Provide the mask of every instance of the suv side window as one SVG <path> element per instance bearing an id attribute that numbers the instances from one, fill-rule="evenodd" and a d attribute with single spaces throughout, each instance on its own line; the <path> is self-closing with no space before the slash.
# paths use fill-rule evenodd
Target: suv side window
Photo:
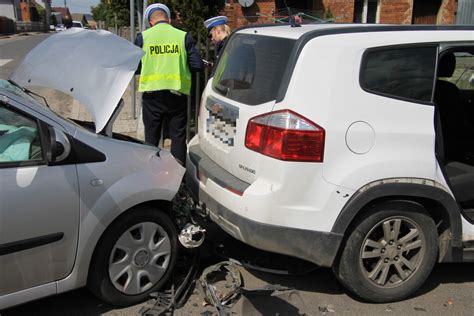
<path id="1" fill-rule="evenodd" d="M 471 52 L 454 52 L 455 60 L 455 70 L 451 78 L 444 78 L 442 79 L 451 82 L 457 86 L 459 90 L 474 91 L 474 54 Z"/>
<path id="2" fill-rule="evenodd" d="M 384 96 L 410 101 L 425 103 L 431 102 L 432 98 L 435 75 L 437 52 L 437 46 L 429 47 L 396 47 L 371 49 L 364 54 L 361 67 L 360 78 L 361 87 L 368 92 Z"/>
<path id="3" fill-rule="evenodd" d="M 41 143 L 39 130 L 38 121 L 27 116 L 10 108 L 0 104 L 0 167 L 5 167 L 10 165 L 10 163 L 21 162 L 39 162 L 43 160 L 43 151 Z"/>

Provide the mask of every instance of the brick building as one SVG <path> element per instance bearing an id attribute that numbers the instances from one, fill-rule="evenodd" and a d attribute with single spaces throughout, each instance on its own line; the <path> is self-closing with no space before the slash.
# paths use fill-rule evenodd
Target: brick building
<path id="1" fill-rule="evenodd" d="M 229 19 L 230 26 L 234 28 L 243 25 L 257 23 L 272 23 L 277 19 L 284 19 L 288 14 L 287 6 L 292 14 L 303 13 L 309 16 L 324 19 L 330 18 L 339 23 L 374 23 L 397 24 L 453 24 L 456 18 L 457 0 L 338 0 L 255 0 L 253 5 L 246 8 L 242 7 L 237 0 L 226 0 L 224 13 Z"/>
<path id="2" fill-rule="evenodd" d="M 21 21 L 28 22 L 36 22 L 40 20 L 40 17 L 37 8 L 37 3 L 33 0 L 20 0 L 19 6 L 20 4 L 21 17 Z"/>

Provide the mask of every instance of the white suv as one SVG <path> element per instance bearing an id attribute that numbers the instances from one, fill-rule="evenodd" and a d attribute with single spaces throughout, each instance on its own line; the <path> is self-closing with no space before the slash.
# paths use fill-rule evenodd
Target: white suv
<path id="1" fill-rule="evenodd" d="M 213 220 L 234 237 L 258 248 L 301 258 L 325 267 L 332 267 L 339 281 L 353 293 L 368 301 L 383 302 L 400 300 L 410 295 L 425 282 L 436 262 L 474 261 L 474 88 L 470 82 L 474 67 L 474 26 L 304 25 L 300 27 L 274 26 L 248 26 L 233 33 L 204 92 L 200 108 L 199 131 L 189 144 L 187 166 L 187 185 Z"/>

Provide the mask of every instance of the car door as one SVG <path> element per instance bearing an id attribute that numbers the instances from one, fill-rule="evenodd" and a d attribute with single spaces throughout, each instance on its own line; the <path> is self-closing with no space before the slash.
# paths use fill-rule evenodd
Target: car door
<path id="1" fill-rule="evenodd" d="M 48 129 L 53 127 L 56 132 L 51 135 L 64 133 L 57 123 L 6 97 L 2 97 L 0 104 L 0 296 L 30 288 L 64 278 L 71 272 L 74 265 L 78 238 L 79 220 L 79 197 L 77 173 L 75 164 L 57 164 L 49 163 L 47 158 L 51 150 L 51 142 Z"/>

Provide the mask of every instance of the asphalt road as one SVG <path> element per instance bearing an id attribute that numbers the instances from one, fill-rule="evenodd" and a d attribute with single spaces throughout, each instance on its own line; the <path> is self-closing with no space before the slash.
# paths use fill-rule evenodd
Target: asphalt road
<path id="1" fill-rule="evenodd" d="M 43 40 L 49 36 L 48 34 L 36 33 L 33 33 L 25 35 L 18 35 L 7 37 L 0 37 L 0 79 L 8 79 L 8 77 L 11 73 L 14 68 L 18 65 L 26 54 L 34 47 Z"/>
<path id="2" fill-rule="evenodd" d="M 339 314 L 364 315 L 382 314 L 393 315 L 429 314 L 440 315 L 472 315 L 474 308 L 474 264 L 441 264 L 436 266 L 429 279 L 413 297 L 404 301 L 390 304 L 368 304 L 355 299 L 342 288 L 334 277 L 330 269 L 317 269 L 302 275 L 279 275 L 241 268 L 244 284 L 248 288 L 258 288 L 268 284 L 278 284 L 295 289 L 293 291 L 281 293 L 281 295 L 266 295 L 258 297 L 242 297 L 232 309 L 234 314 L 271 315 L 294 315 L 299 313 L 314 314 Z M 71 292 L 33 302 L 0 312 L 1 316 L 26 315 L 137 315 L 143 304 L 123 309 L 116 309 L 98 300 L 84 288 Z M 7 78 L 11 71 L 28 51 L 47 36 L 42 34 L 7 38 L 0 38 L 0 78 Z M 176 312 L 177 315 L 199 315 L 204 311 L 215 311 L 210 307 L 203 306 L 203 301 L 197 290 L 190 297 L 184 307 Z M 228 245 L 237 259 L 243 254 L 250 255 L 255 259 L 268 257 L 269 255 L 257 250 L 251 250 L 231 240 L 228 244 L 225 240 L 223 245 Z M 286 257 L 278 256 L 272 261 L 272 268 L 286 268 L 294 266 L 294 261 Z"/>

